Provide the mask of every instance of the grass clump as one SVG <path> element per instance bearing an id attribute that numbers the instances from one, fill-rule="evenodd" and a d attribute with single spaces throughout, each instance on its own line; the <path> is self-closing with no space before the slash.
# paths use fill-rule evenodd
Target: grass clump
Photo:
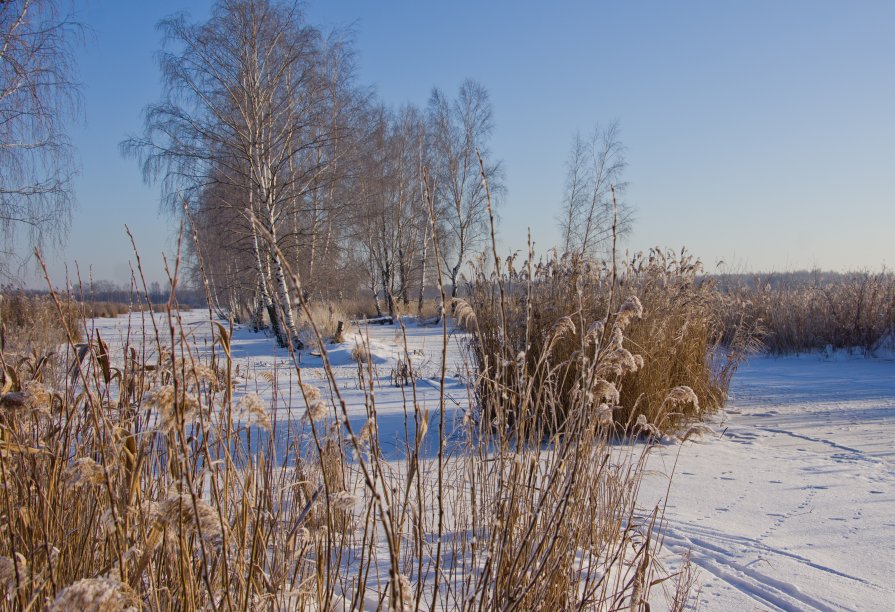
<path id="1" fill-rule="evenodd" d="M 311 321 L 315 324 L 320 334 L 326 342 L 340 343 L 344 341 L 344 336 L 350 326 L 350 318 L 343 309 L 341 304 L 332 302 L 310 302 L 309 307 L 309 314 L 303 321 L 299 329 L 299 338 L 303 346 L 319 350 L 320 346 L 313 328 Z"/>
<path id="2" fill-rule="evenodd" d="M 700 279 L 701 264 L 688 254 L 655 250 L 637 255 L 616 273 L 611 264 L 586 260 L 572 255 L 554 256 L 538 263 L 526 262 L 517 270 L 513 258 L 507 260 L 507 270 L 497 281 L 480 266 L 468 292 L 468 301 L 458 305 L 455 314 L 472 333 L 471 353 L 483 380 L 509 382 L 525 376 L 534 386 L 537 406 L 550 406 L 549 413 L 521 404 L 512 410 L 505 425 L 518 428 L 521 418 L 531 427 L 553 433 L 582 400 L 605 404 L 618 431 L 641 429 L 644 422 L 662 432 L 670 432 L 720 406 L 726 398 L 727 386 L 747 342 L 740 333 L 730 336 L 724 360 L 717 359 L 726 332 L 721 304 L 711 283 Z M 477 387 L 485 421 L 492 421 L 495 398 L 487 384 Z M 680 388 L 687 388 L 690 401 L 670 400 Z"/>

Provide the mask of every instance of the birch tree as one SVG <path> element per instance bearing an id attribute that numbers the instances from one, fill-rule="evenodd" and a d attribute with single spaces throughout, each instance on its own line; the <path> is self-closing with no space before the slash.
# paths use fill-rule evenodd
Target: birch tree
<path id="1" fill-rule="evenodd" d="M 78 114 L 78 89 L 73 79 L 74 63 L 71 51 L 82 35 L 80 26 L 60 10 L 58 3 L 51 0 L 7 0 L 0 3 L 0 228 L 5 238 L 0 249 L 0 271 L 14 254 L 15 238 L 23 233 L 30 246 L 39 246 L 51 238 L 62 238 L 69 222 L 74 199 L 71 183 L 75 170 L 72 147 L 66 132 L 66 124 Z"/>
<path id="2" fill-rule="evenodd" d="M 472 253 L 478 249 L 487 235 L 488 219 L 486 207 L 486 191 L 481 179 L 477 150 L 487 162 L 486 169 L 492 196 L 499 196 L 503 190 L 501 164 L 490 161 L 489 140 L 493 131 L 493 113 L 487 90 L 474 80 L 466 80 L 461 86 L 455 99 L 450 101 L 440 89 L 434 89 L 429 101 L 429 123 L 432 172 L 435 182 L 438 211 L 443 228 L 441 232 L 444 243 L 440 249 L 445 269 L 452 286 L 451 297 L 456 297 L 461 271 Z"/>
<path id="3" fill-rule="evenodd" d="M 327 45 L 320 31 L 306 24 L 298 6 L 266 0 L 222 0 L 213 6 L 211 19 L 196 25 L 180 13 L 160 23 L 167 45 L 159 59 L 164 80 L 163 100 L 146 109 L 144 135 L 124 142 L 125 151 L 139 155 L 147 180 L 161 179 L 166 196 L 197 194 L 220 181 L 232 186 L 243 196 L 229 205 L 236 207 L 248 223 L 261 300 L 271 305 L 270 318 L 281 345 L 297 341 L 297 325 L 291 292 L 286 280 L 285 257 L 290 243 L 281 235 L 288 230 L 291 210 L 305 202 L 333 160 L 318 153 L 333 138 L 328 112 L 332 107 L 332 91 L 321 68 Z"/>
<path id="4" fill-rule="evenodd" d="M 567 163 L 566 188 L 558 221 L 564 251 L 586 257 L 595 257 L 603 254 L 612 231 L 613 214 L 617 214 L 617 234 L 622 235 L 629 233 L 632 220 L 632 211 L 619 197 L 623 195 L 627 184 L 622 178 L 627 165 L 624 146 L 620 139 L 620 129 L 616 122 L 603 129 L 596 127 L 588 137 L 583 137 L 580 132 L 575 135 Z M 611 188 L 615 186 L 618 208 L 614 213 L 611 195 Z"/>
<path id="5" fill-rule="evenodd" d="M 422 295 L 426 279 L 425 271 L 429 264 L 427 254 L 429 237 L 428 222 L 422 191 L 422 176 L 426 139 L 426 128 L 423 113 L 415 107 L 408 105 L 395 112 L 381 105 L 374 105 L 368 111 L 364 136 L 365 148 L 357 169 L 357 192 L 360 196 L 357 213 L 356 239 L 364 251 L 365 269 L 369 276 L 367 285 L 371 290 L 377 310 L 381 310 L 380 297 L 384 299 L 388 314 L 395 315 L 398 303 L 407 308 L 410 304 L 412 290 Z"/>

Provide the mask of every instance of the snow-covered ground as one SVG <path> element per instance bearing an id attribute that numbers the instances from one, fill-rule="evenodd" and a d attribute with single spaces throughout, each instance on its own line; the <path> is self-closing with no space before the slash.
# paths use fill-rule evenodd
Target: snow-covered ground
<path id="1" fill-rule="evenodd" d="M 410 319 L 405 322 L 406 336 L 398 325 L 356 324 L 350 327 L 342 344 L 327 346 L 327 354 L 339 392 L 346 402 L 349 418 L 356 432 L 367 421 L 368 390 L 359 384 L 358 364 L 351 354 L 356 348 L 369 356 L 369 363 L 363 363 L 364 377 L 368 380 L 370 369 L 376 382 L 374 389 L 377 427 L 383 452 L 388 459 L 404 458 L 405 425 L 412 429 L 414 406 L 429 413 L 429 432 L 437 433 L 439 422 L 441 363 L 444 330 L 442 325 L 421 325 Z M 231 350 L 237 387 L 236 394 L 256 393 L 264 399 L 275 421 L 295 425 L 301 422 L 306 410 L 295 365 L 289 352 L 264 333 L 256 333 L 246 326 L 237 326 L 232 331 Z M 450 433 L 469 401 L 466 382 L 468 378 L 462 345 L 466 337 L 462 332 L 449 327 L 444 393 L 446 431 Z M 90 324 L 112 348 L 113 356 L 122 345 L 141 346 L 144 328 L 148 337 L 154 338 L 153 326 L 147 314 L 134 313 L 113 319 L 95 319 Z M 324 400 L 331 400 L 334 391 L 324 370 L 322 358 L 316 351 L 306 350 L 297 355 L 302 383 L 319 389 Z M 182 326 L 192 347 L 202 355 L 210 352 L 212 331 L 207 311 L 193 310 L 181 314 Z M 394 376 L 403 372 L 399 362 L 408 362 L 408 355 L 415 385 L 395 385 Z M 437 453 L 437 436 L 429 434 L 424 441 L 423 457 Z M 155 314 L 156 324 L 163 339 L 170 336 L 166 314 Z M 150 350 L 156 345 L 154 339 L 146 344 Z M 151 364 L 156 358 L 151 355 L 145 360 Z"/>
<path id="2" fill-rule="evenodd" d="M 895 360 L 854 358 L 825 360 L 816 355 L 784 358 L 755 357 L 736 374 L 728 407 L 710 422 L 716 432 L 682 444 L 659 445 L 650 460 L 650 472 L 641 489 L 640 501 L 644 511 L 667 501 L 664 561 L 673 569 L 687 552 L 697 570 L 698 607 L 703 610 L 803 609 L 887 609 L 895 598 Z M 365 392 L 357 383 L 357 366 L 350 354 L 352 345 L 368 337 L 374 372 L 377 416 L 382 444 L 393 438 L 395 455 L 400 457 L 406 411 L 412 409 L 414 388 L 390 384 L 405 349 L 398 326 L 370 326 L 350 333 L 346 344 L 334 347 L 330 353 L 338 385 L 349 406 L 352 423 L 366 421 Z M 257 392 L 273 406 L 280 421 L 303 417 L 296 375 L 288 355 L 269 338 L 240 327 L 233 333 L 232 352 L 244 392 Z M 430 413 L 430 431 L 436 431 L 441 369 L 442 327 L 411 324 L 407 325 L 407 347 L 416 376 L 416 401 Z M 448 424 L 454 422 L 468 402 L 459 334 L 451 332 L 445 390 Z M 302 355 L 302 381 L 330 394 L 319 358 Z M 207 313 L 193 312 L 184 315 L 196 345 L 209 347 Z M 126 317 L 95 322 L 105 338 L 120 343 L 128 321 Z M 140 315 L 131 315 L 134 325 L 140 326 Z M 674 473 L 667 499 L 668 477 Z"/>
<path id="3" fill-rule="evenodd" d="M 813 355 L 781 358 L 757 357 L 741 368 L 733 378 L 731 402 L 712 424 L 718 434 L 679 446 L 663 446 L 653 455 L 650 468 L 669 475 L 679 455 L 667 507 L 666 552 L 684 554 L 689 550 L 698 573 L 699 609 L 720 610 L 782 609 L 789 610 L 883 610 L 895 605 L 895 361 L 886 359 L 825 359 Z M 655 473 L 644 483 L 640 500 L 646 505 L 665 499 L 667 479 Z"/>

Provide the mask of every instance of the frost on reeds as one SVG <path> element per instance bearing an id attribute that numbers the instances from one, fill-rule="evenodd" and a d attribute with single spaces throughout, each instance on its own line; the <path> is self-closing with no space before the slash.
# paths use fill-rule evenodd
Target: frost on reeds
<path id="1" fill-rule="evenodd" d="M 86 578 L 78 581 L 62 590 L 50 606 L 51 612 L 66 612 L 76 610 L 87 612 L 136 612 L 142 609 L 140 600 L 129 586 L 117 580 L 110 578 Z"/>
<path id="2" fill-rule="evenodd" d="M 330 499 L 330 503 L 334 509 L 342 511 L 352 511 L 358 503 L 358 498 L 354 495 L 346 491 L 340 491 L 333 494 Z"/>
<path id="3" fill-rule="evenodd" d="M 369 418 L 361 428 L 357 435 L 358 441 L 368 444 L 372 442 L 376 435 L 376 423 L 374 418 Z"/>
<path id="4" fill-rule="evenodd" d="M 476 320 L 476 316 L 474 310 L 467 301 L 461 298 L 454 298 L 453 302 L 454 316 L 459 325 L 469 328 L 475 324 Z"/>
<path id="5" fill-rule="evenodd" d="M 238 402 L 235 417 L 246 424 L 254 424 L 269 430 L 271 428 L 270 417 L 266 408 L 264 400 L 257 394 L 253 393 L 249 393 L 240 398 Z"/>
<path id="6" fill-rule="evenodd" d="M 193 366 L 192 371 L 196 380 L 200 384 L 205 383 L 212 386 L 217 386 L 219 382 L 217 374 L 214 369 L 202 363 L 197 363 Z"/>
<path id="7" fill-rule="evenodd" d="M 679 386 L 670 390 L 665 400 L 666 403 L 672 406 L 690 405 L 697 410 L 699 409 L 699 400 L 693 389 L 687 386 Z"/>
<path id="8" fill-rule="evenodd" d="M 202 539 L 216 546 L 220 546 L 223 541 L 226 528 L 221 522 L 218 512 L 206 502 L 200 498 L 186 494 L 175 494 L 158 505 L 155 520 L 155 527 L 170 530 L 175 534 L 182 528 L 187 536 L 193 533 L 200 534 Z"/>
<path id="9" fill-rule="evenodd" d="M 52 391 L 52 418 L 34 418 L 24 410 L 4 410 L 0 486 L 0 585 L 6 589 L 0 607 L 19 609 L 52 605 L 54 609 L 366 609 L 636 609 L 644 606 L 662 573 L 655 559 L 660 515 L 639 513 L 635 503 L 646 448 L 616 444 L 609 436 L 626 434 L 619 418 L 631 379 L 649 369 L 651 345 L 630 340 L 652 311 L 643 299 L 643 321 L 633 299 L 590 319 L 577 312 L 530 311 L 540 319 L 526 331 L 525 303 L 515 301 L 527 283 L 507 286 L 506 328 L 497 331 L 490 324 L 498 310 L 475 310 L 481 335 L 494 334 L 496 351 L 474 375 L 472 409 L 453 431 L 446 392 L 424 402 L 405 392 L 401 432 L 385 426 L 376 395 L 388 379 L 357 367 L 356 388 L 373 391 L 353 407 L 342 394 L 347 381 L 324 367 L 326 402 L 309 386 L 295 387 L 296 371 L 273 371 L 278 406 L 296 418 L 277 419 L 271 432 L 244 427 L 245 422 L 269 423 L 271 406 L 233 381 L 236 373 L 227 326 L 210 323 L 206 346 L 175 322 L 176 350 L 171 352 L 170 328 L 156 337 L 150 325 L 141 331 L 147 345 L 106 351 L 91 339 L 76 378 Z M 27 382 L 39 379 L 28 365 L 7 359 L 12 369 L 0 369 L 0 389 L 22 395 Z M 597 301 L 599 291 L 573 291 L 544 297 L 555 304 L 574 305 L 581 295 Z M 612 376 L 599 376 L 600 364 L 612 364 Z M 452 346 L 445 328 L 438 351 Z M 626 327 L 616 322 L 618 312 L 629 313 Z M 127 356 L 124 364 L 103 355 Z"/>
<path id="10" fill-rule="evenodd" d="M 305 415 L 305 420 L 317 422 L 327 417 L 328 411 L 328 406 L 323 400 L 316 399 L 309 402 Z"/>
<path id="11" fill-rule="evenodd" d="M 17 552 L 14 557 L 15 561 L 12 558 L 4 556 L 0 557 L 0 586 L 8 598 L 16 589 L 17 584 L 23 585 L 28 579 L 28 563 L 24 556 Z"/>
<path id="12" fill-rule="evenodd" d="M 309 401 L 317 400 L 321 398 L 321 393 L 319 388 L 309 384 L 305 383 L 301 383 L 301 389 L 303 393 L 305 398 Z"/>
<path id="13" fill-rule="evenodd" d="M 634 430 L 639 433 L 652 437 L 661 437 L 661 431 L 654 425 L 647 422 L 647 417 L 643 414 L 639 414 L 634 425 Z"/>
<path id="14" fill-rule="evenodd" d="M 613 404 L 618 404 L 619 398 L 619 393 L 614 383 L 608 381 L 597 377 L 593 384 L 591 392 L 596 399 L 602 402 L 603 401 Z"/>
<path id="15" fill-rule="evenodd" d="M 351 351 L 351 357 L 356 363 L 361 364 L 366 364 L 369 359 L 369 351 L 364 347 L 360 345 L 355 345 Z"/>
<path id="16" fill-rule="evenodd" d="M 24 386 L 25 398 L 25 405 L 33 412 L 49 416 L 53 403 L 53 392 L 49 387 L 37 381 L 32 380 L 27 382 Z"/>
<path id="17" fill-rule="evenodd" d="M 189 424 L 196 418 L 200 405 L 197 399 L 190 395 L 181 393 L 179 397 L 174 386 L 169 384 L 155 388 L 148 394 L 144 401 L 145 405 L 154 409 L 157 416 L 159 429 L 164 432 L 170 432 L 177 428 L 181 418 L 184 424 Z"/>
<path id="18" fill-rule="evenodd" d="M 719 279 L 727 312 L 726 319 L 729 334 L 733 335 L 738 327 L 749 326 L 760 343 L 757 347 L 778 354 L 823 350 L 827 347 L 872 354 L 888 343 L 892 348 L 895 337 L 895 274 L 885 269 L 879 272 L 860 271 L 840 273 L 814 271 L 781 273 L 762 275 L 725 275 Z"/>
<path id="19" fill-rule="evenodd" d="M 66 471 L 68 485 L 74 488 L 78 488 L 88 485 L 97 485 L 103 482 L 105 474 L 103 468 L 93 459 L 89 457 L 81 457 L 73 462 Z"/>
<path id="20" fill-rule="evenodd" d="M 534 379 L 535 388 L 544 387 L 559 395 L 558 412 L 550 414 L 535 409 L 527 416 L 512 413 L 509 423 L 522 416 L 534 420 L 529 426 L 556 426 L 587 389 L 599 404 L 603 399 L 613 406 L 613 420 L 624 431 L 632 430 L 641 414 L 651 426 L 670 432 L 722 404 L 730 378 L 744 353 L 740 340 L 730 341 L 723 306 L 712 283 L 700 277 L 701 263 L 688 254 L 655 250 L 634 256 L 613 276 L 610 266 L 598 265 L 576 256 L 553 257 L 538 263 L 512 268 L 499 279 L 504 288 L 498 301 L 494 276 L 482 266 L 469 286 L 468 307 L 476 312 L 477 321 L 470 347 L 474 362 L 487 379 L 513 380 L 519 367 L 500 355 L 524 353 L 526 370 Z M 690 388 L 696 399 L 688 401 L 665 400 L 671 391 L 683 386 Z M 487 419 L 495 412 L 487 407 L 492 400 L 485 386 L 476 390 Z M 596 381 L 611 382 L 619 396 L 601 397 Z"/>

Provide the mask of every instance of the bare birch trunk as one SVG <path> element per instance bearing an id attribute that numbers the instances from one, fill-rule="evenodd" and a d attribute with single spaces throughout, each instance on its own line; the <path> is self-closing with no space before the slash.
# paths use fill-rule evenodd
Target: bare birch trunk
<path id="1" fill-rule="evenodd" d="M 265 266 L 262 257 L 257 231 L 253 223 L 252 232 L 254 254 L 258 271 L 259 285 L 261 296 L 260 304 L 267 310 L 271 325 L 272 330 L 279 343 L 283 344 L 283 340 L 279 316 L 270 292 L 268 283 L 269 275 L 269 266 Z"/>
<path id="2" fill-rule="evenodd" d="M 427 262 L 429 239 L 428 234 L 424 234 L 421 262 L 421 273 L 417 309 L 419 314 L 421 314 L 424 306 L 424 295 L 426 282 Z"/>
<path id="3" fill-rule="evenodd" d="M 276 247 L 276 229 L 274 225 L 274 218 L 273 211 L 268 205 L 268 217 L 271 247 L 270 254 L 273 265 L 273 271 L 278 297 L 279 307 L 282 312 L 284 332 L 281 342 L 284 346 L 288 346 L 286 334 L 297 344 L 298 335 L 288 288 L 286 282 L 280 255 Z"/>

